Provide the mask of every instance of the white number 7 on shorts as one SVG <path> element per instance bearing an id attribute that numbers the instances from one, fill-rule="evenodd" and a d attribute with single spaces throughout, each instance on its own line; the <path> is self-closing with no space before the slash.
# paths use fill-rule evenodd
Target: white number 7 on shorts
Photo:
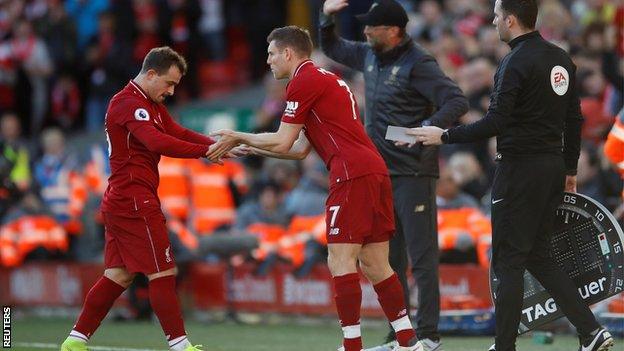
<path id="1" fill-rule="evenodd" d="M 340 207 L 341 206 L 331 206 L 330 208 L 329 206 L 329 211 L 333 212 L 332 213 L 332 215 L 330 223 L 330 227 L 332 227 L 334 226 L 338 211 L 339 211 Z"/>

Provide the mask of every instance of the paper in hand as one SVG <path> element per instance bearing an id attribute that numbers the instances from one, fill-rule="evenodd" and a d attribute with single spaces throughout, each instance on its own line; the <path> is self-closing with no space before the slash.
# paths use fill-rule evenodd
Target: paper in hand
<path id="1" fill-rule="evenodd" d="M 416 141 L 416 137 L 412 135 L 407 135 L 406 132 L 411 129 L 409 128 L 393 126 L 388 126 L 385 137 L 386 140 L 396 141 L 414 144 Z"/>

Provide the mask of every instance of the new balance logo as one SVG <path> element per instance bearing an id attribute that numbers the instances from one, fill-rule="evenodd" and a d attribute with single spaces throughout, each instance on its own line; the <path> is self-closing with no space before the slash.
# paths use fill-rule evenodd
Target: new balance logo
<path id="1" fill-rule="evenodd" d="M 287 101 L 287 104 L 284 113 L 284 115 L 290 117 L 294 117 L 299 104 L 298 103 L 297 101 Z"/>
<path id="2" fill-rule="evenodd" d="M 340 229 L 338 228 L 331 228 L 329 231 L 329 235 L 338 235 L 340 231 Z"/>
<path id="3" fill-rule="evenodd" d="M 397 317 L 401 317 L 407 315 L 407 311 L 408 310 L 404 309 L 402 310 L 398 313 Z"/>

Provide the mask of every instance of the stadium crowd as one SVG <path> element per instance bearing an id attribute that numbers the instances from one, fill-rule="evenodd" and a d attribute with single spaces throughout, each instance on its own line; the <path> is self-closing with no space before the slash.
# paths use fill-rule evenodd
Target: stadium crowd
<path id="1" fill-rule="evenodd" d="M 275 130 L 285 106 L 285 85 L 266 75 L 266 35 L 275 27 L 293 23 L 308 28 L 315 37 L 321 0 L 90 0 L 2 0 L 0 10 L 0 266 L 17 266 L 28 260 L 102 261 L 103 235 L 99 205 L 109 170 L 103 122 L 109 98 L 132 78 L 149 48 L 167 44 L 188 58 L 189 70 L 171 103 L 180 106 L 199 99 L 216 99 L 249 85 L 264 84 L 265 98 L 254 114 L 254 132 Z M 263 274 L 277 261 L 291 262 L 302 276 L 325 257 L 324 200 L 328 192 L 327 170 L 314 153 L 303 161 L 266 160 L 252 156 L 215 165 L 204 159 L 188 160 L 162 158 L 159 167 L 161 178 L 159 191 L 178 262 L 249 259 L 261 262 L 256 273 Z M 609 161 L 602 149 L 623 105 L 624 2 L 603 0 L 541 0 L 537 27 L 545 38 L 568 50 L 575 61 L 584 122 L 578 173 L 578 191 L 599 201 L 623 220 L 622 189 L 623 170 Z M 434 55 L 444 72 L 457 82 L 470 102 L 470 110 L 459 121 L 466 124 L 482 117 L 487 109 L 496 65 L 509 50 L 492 25 L 492 2 L 488 0 L 402 0 L 410 16 L 407 33 Z M 491 233 L 489 210 L 495 140 L 443 147 L 437 192 L 439 237 L 442 262 L 487 264 Z M 367 11 L 372 1 L 356 1 L 339 16 L 339 29 L 344 37 L 362 41 L 362 28 L 351 15 Z M 352 87 L 360 107 L 364 107 L 363 78 L 316 52 L 313 58 L 317 64 L 342 75 Z M 219 238 L 240 238 L 230 251 Z M 248 245 L 244 238 L 257 238 L 258 245 Z"/>

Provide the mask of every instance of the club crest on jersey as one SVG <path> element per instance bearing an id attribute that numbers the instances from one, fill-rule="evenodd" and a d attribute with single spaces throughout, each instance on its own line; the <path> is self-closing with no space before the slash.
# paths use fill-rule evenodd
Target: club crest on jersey
<path id="1" fill-rule="evenodd" d="M 557 65 L 552 68 L 550 76 L 550 80 L 552 88 L 557 95 L 562 96 L 567 92 L 569 85 L 569 76 L 568 72 L 564 67 Z"/>
<path id="2" fill-rule="evenodd" d="M 148 121 L 150 117 L 148 111 L 142 108 L 139 108 L 135 110 L 134 115 L 135 119 L 141 121 Z"/>
<path id="3" fill-rule="evenodd" d="M 290 117 L 294 117 L 299 104 L 297 101 L 287 101 L 286 107 L 284 113 L 284 115 Z"/>

